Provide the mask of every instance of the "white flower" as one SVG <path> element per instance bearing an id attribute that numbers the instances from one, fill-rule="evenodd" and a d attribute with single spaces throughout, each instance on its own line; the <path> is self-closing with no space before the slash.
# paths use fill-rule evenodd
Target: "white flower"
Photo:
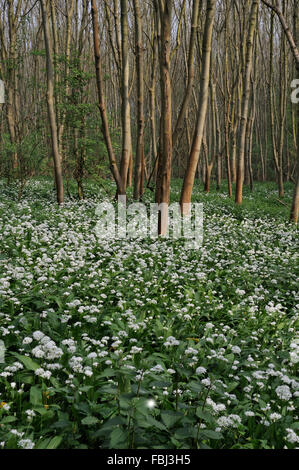
<path id="1" fill-rule="evenodd" d="M 245 411 L 245 416 L 250 417 L 256 416 L 255 415 L 255 413 L 249 410 L 250 411 Z"/>
<path id="2" fill-rule="evenodd" d="M 220 416 L 222 417 L 218 418 L 217 423 L 221 428 L 229 428 L 227 427 L 237 428 L 240 423 L 241 425 L 241 420 L 240 416 L 233 414 L 232 415 L 226 416 Z"/>
<path id="3" fill-rule="evenodd" d="M 91 368 L 87 366 L 87 367 L 84 368 L 84 374 L 89 377 L 93 375 L 93 372 Z"/>
<path id="4" fill-rule="evenodd" d="M 157 365 L 151 368 L 150 371 L 153 372 L 164 372 L 164 371 L 163 367 L 159 364 L 157 364 Z"/>
<path id="5" fill-rule="evenodd" d="M 108 352 L 106 351 L 102 351 L 97 355 L 100 357 L 104 357 L 108 355 Z"/>
<path id="6" fill-rule="evenodd" d="M 51 377 L 52 373 L 50 371 L 46 371 L 42 368 L 40 368 L 35 370 L 35 375 L 39 376 L 43 378 L 48 379 Z"/>
<path id="7" fill-rule="evenodd" d="M 131 354 L 136 354 L 142 352 L 143 348 L 138 348 L 140 347 L 133 346 L 130 351 Z"/>
<path id="8" fill-rule="evenodd" d="M 169 336 L 166 340 L 166 342 L 164 342 L 164 346 L 168 347 L 169 346 L 175 346 L 180 344 L 180 340 L 179 342 L 175 337 L 171 336 Z"/>
<path id="9" fill-rule="evenodd" d="M 198 367 L 196 370 L 196 374 L 198 375 L 202 375 L 206 373 L 207 372 L 206 368 L 202 367 Z"/>
<path id="10" fill-rule="evenodd" d="M 15 429 L 11 429 L 9 432 L 14 435 L 16 435 L 16 436 L 21 438 L 22 436 L 23 438 L 24 432 L 20 432 Z"/>
<path id="11" fill-rule="evenodd" d="M 190 355 L 195 354 L 193 355 L 198 355 L 198 350 L 195 349 L 191 347 L 190 347 L 186 349 L 185 352 L 186 355 Z"/>
<path id="12" fill-rule="evenodd" d="M 237 288 L 235 292 L 240 295 L 242 296 L 245 295 L 246 292 L 245 291 L 238 288 Z"/>
<path id="13" fill-rule="evenodd" d="M 275 390 L 278 397 L 283 400 L 289 400 L 292 396 L 292 394 L 289 387 L 286 385 L 281 385 L 283 386 L 278 386 Z"/>
<path id="14" fill-rule="evenodd" d="M 82 364 L 81 364 L 83 360 L 82 357 L 73 356 L 69 361 L 69 364 L 72 369 L 76 372 L 77 372 L 81 373 L 83 370 Z"/>
<path id="15" fill-rule="evenodd" d="M 45 352 L 42 350 L 40 346 L 36 346 L 36 347 L 32 349 L 32 353 L 34 357 L 39 358 L 43 358 L 45 356 Z"/>
<path id="16" fill-rule="evenodd" d="M 237 346 L 234 346 L 231 348 L 233 353 L 236 354 L 237 354 L 241 353 L 241 349 Z"/>
<path id="17" fill-rule="evenodd" d="M 26 449 L 33 449 L 35 445 L 34 442 L 33 442 L 29 439 L 20 439 L 22 440 L 18 441 L 18 445 L 23 448 Z"/>
<path id="18" fill-rule="evenodd" d="M 288 434 L 287 433 L 286 440 L 292 444 L 299 443 L 299 437 L 292 429 L 288 428 L 286 430 Z"/>
<path id="19" fill-rule="evenodd" d="M 273 412 L 275 413 L 270 414 L 270 418 L 272 421 L 276 421 L 280 419 L 281 419 L 282 416 L 278 413 L 277 413 Z"/>
<path id="20" fill-rule="evenodd" d="M 291 362 L 295 364 L 299 362 L 299 356 L 297 351 L 291 351 L 290 354 L 290 358 Z"/>
<path id="21" fill-rule="evenodd" d="M 34 340 L 30 337 L 25 337 L 22 342 L 22 344 L 25 344 L 23 345 L 28 344 L 29 344 Z"/>
<path id="22" fill-rule="evenodd" d="M 206 386 L 209 387 L 211 384 L 211 382 L 209 378 L 208 378 L 201 380 L 201 383 Z"/>
<path id="23" fill-rule="evenodd" d="M 45 335 L 40 331 L 35 331 L 32 336 L 33 336 L 34 339 L 38 341 L 42 339 Z"/>
<path id="24" fill-rule="evenodd" d="M 29 410 L 25 410 L 25 414 L 27 414 L 27 415 L 32 417 L 36 416 L 35 412 L 33 410 L 27 409 Z"/>

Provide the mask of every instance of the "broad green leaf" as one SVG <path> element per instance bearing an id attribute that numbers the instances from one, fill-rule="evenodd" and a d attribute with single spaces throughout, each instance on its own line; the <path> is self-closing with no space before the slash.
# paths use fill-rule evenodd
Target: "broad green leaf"
<path id="1" fill-rule="evenodd" d="M 49 449 L 54 449 L 58 448 L 62 441 L 63 437 L 61 436 L 55 436 L 55 437 L 51 439 L 51 440 L 47 446 L 46 448 Z"/>
<path id="2" fill-rule="evenodd" d="M 223 437 L 221 433 L 212 430 L 208 430 L 204 429 L 200 434 L 200 435 L 210 439 L 221 439 Z"/>
<path id="3" fill-rule="evenodd" d="M 84 425 L 94 425 L 98 423 L 99 421 L 99 419 L 93 416 L 88 416 L 83 419 L 82 419 L 81 423 Z"/>
<path id="4" fill-rule="evenodd" d="M 182 415 L 177 413 L 173 411 L 162 411 L 161 414 L 161 418 L 166 427 L 169 428 L 173 427 L 182 417 Z"/>
<path id="5" fill-rule="evenodd" d="M 30 390 L 30 403 L 35 406 L 36 405 L 41 405 L 42 403 L 42 390 L 40 387 L 36 386 L 32 386 Z"/>
<path id="6" fill-rule="evenodd" d="M 0 425 L 7 424 L 14 422 L 18 419 L 17 418 L 13 416 L 8 416 L 6 417 L 5 417 L 1 420 Z"/>
<path id="7" fill-rule="evenodd" d="M 41 367 L 40 366 L 40 365 L 34 361 L 29 357 L 15 353 L 14 355 L 23 363 L 26 369 L 34 371 Z"/>

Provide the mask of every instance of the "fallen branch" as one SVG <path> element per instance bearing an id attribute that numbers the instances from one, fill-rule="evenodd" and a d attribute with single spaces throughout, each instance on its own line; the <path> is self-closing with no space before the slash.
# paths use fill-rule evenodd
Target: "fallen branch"
<path id="1" fill-rule="evenodd" d="M 278 199 L 274 199 L 286 207 L 289 208 L 289 206 L 287 204 L 282 201 Z"/>

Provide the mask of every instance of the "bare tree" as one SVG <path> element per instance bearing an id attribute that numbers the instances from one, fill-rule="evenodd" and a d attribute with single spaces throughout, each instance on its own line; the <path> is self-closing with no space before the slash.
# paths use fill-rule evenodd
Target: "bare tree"
<path id="1" fill-rule="evenodd" d="M 207 9 L 205 27 L 202 50 L 202 58 L 203 62 L 202 67 L 200 88 L 199 107 L 196 127 L 194 135 L 192 147 L 188 162 L 183 184 L 180 201 L 182 214 L 188 215 L 190 210 L 190 205 L 196 170 L 202 143 L 208 105 L 208 101 L 210 74 L 211 49 L 213 28 L 216 6 L 216 0 L 207 0 Z"/>
<path id="2" fill-rule="evenodd" d="M 245 140 L 246 136 L 246 131 L 248 116 L 250 93 L 250 80 L 252 71 L 253 57 L 253 46 L 255 30 L 256 30 L 257 16 L 259 1 L 257 0 L 253 0 L 251 8 L 249 28 L 247 43 L 246 58 L 244 79 L 243 86 L 243 90 L 242 107 L 240 128 L 239 145 L 239 153 L 237 175 L 237 180 L 235 201 L 238 205 L 242 203 L 243 193 L 244 171 Z"/>
<path id="3" fill-rule="evenodd" d="M 53 58 L 52 46 L 51 42 L 48 11 L 46 0 L 40 0 L 40 4 L 42 13 L 44 37 L 46 53 L 47 90 L 47 98 L 49 122 L 51 131 L 51 137 L 54 166 L 55 178 L 58 204 L 64 204 L 64 193 L 61 160 L 59 152 L 56 116 L 54 104 L 54 81 Z"/>

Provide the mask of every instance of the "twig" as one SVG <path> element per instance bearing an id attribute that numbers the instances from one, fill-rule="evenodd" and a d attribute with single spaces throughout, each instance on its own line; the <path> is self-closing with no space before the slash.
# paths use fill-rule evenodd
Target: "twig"
<path id="1" fill-rule="evenodd" d="M 288 208 L 289 206 L 287 204 L 280 200 L 276 198 L 275 200 L 282 204 L 283 205 Z"/>

